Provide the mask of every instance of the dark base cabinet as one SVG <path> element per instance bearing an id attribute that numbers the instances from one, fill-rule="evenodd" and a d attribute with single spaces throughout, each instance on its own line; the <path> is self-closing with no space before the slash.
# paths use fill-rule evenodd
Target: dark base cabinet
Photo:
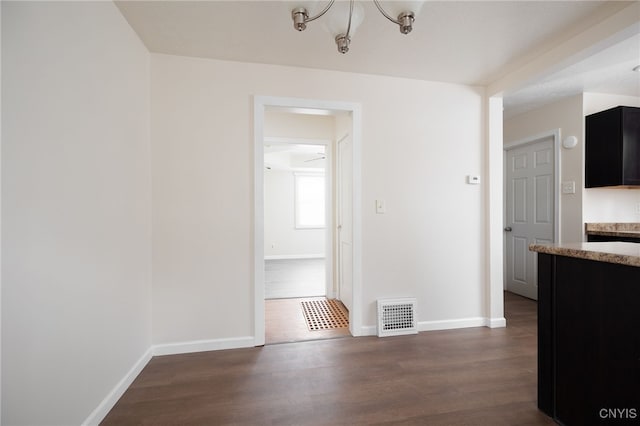
<path id="1" fill-rule="evenodd" d="M 632 237 L 610 236 L 603 235 L 587 234 L 587 242 L 609 242 L 614 241 L 627 242 L 640 243 L 640 238 Z"/>
<path id="2" fill-rule="evenodd" d="M 538 303 L 538 403 L 541 410 L 561 424 L 571 426 L 592 425 L 640 425 L 640 268 L 555 255 L 538 253 L 539 298 Z"/>

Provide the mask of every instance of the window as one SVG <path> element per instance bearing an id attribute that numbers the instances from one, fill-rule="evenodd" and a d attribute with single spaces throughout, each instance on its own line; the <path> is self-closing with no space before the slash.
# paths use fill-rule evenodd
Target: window
<path id="1" fill-rule="evenodd" d="M 325 228 L 325 178 L 324 174 L 295 173 L 295 228 Z"/>

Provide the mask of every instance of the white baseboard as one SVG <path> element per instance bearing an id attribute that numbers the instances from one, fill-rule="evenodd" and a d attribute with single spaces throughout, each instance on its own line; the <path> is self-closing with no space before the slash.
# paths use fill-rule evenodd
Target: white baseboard
<path id="1" fill-rule="evenodd" d="M 458 329 L 484 326 L 494 328 L 506 327 L 506 320 L 503 318 L 499 318 L 491 319 L 483 317 L 473 317 L 467 318 L 449 320 L 427 321 L 418 322 L 417 327 L 419 332 Z M 361 329 L 362 336 L 377 336 L 377 330 L 376 326 L 363 326 Z"/>
<path id="2" fill-rule="evenodd" d="M 324 254 L 304 254 L 300 255 L 275 255 L 265 256 L 264 259 L 267 260 L 279 260 L 302 259 L 308 259 L 325 258 Z"/>
<path id="3" fill-rule="evenodd" d="M 230 349 L 253 347 L 255 346 L 255 340 L 253 336 L 247 336 L 245 337 L 191 341 L 156 345 L 152 346 L 152 352 L 154 356 L 169 355 L 208 351 Z"/>
<path id="4" fill-rule="evenodd" d="M 507 326 L 506 320 L 503 316 L 502 318 L 486 318 L 488 328 L 503 328 Z"/>
<path id="5" fill-rule="evenodd" d="M 98 425 L 106 416 L 148 363 L 153 356 L 167 355 L 217 350 L 251 347 L 255 346 L 255 339 L 251 336 L 246 337 L 195 341 L 156 345 L 150 347 L 88 417 L 81 425 L 88 426 Z"/>
<path id="6" fill-rule="evenodd" d="M 361 330 L 361 332 L 360 336 L 376 336 L 377 334 L 377 326 L 362 326 L 360 330 Z"/>
<path id="7" fill-rule="evenodd" d="M 98 425 L 106 416 L 144 368 L 152 358 L 152 352 L 150 347 L 109 393 L 92 413 L 85 420 L 81 425 Z"/>
<path id="8" fill-rule="evenodd" d="M 467 318 L 448 320 L 428 321 L 418 322 L 418 331 L 429 331 L 444 330 L 464 328 L 487 326 L 486 318 L 482 317 L 473 317 L 471 318 Z"/>

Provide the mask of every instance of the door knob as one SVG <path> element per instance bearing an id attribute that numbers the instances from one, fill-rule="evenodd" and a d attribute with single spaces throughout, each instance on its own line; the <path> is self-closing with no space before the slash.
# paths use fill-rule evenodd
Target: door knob
<path id="1" fill-rule="evenodd" d="M 509 232 L 513 231 L 512 230 L 512 228 L 508 226 L 509 227 L 505 227 L 504 230 L 504 231 Z"/>

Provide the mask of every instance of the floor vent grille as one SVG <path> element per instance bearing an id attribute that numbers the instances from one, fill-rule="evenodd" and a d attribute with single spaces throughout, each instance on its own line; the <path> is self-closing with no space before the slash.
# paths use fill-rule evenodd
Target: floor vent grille
<path id="1" fill-rule="evenodd" d="M 348 314 L 345 307 L 339 300 L 331 299 L 318 299 L 320 300 L 301 301 L 303 312 L 308 327 L 310 331 L 335 329 L 348 327 Z"/>
<path id="2" fill-rule="evenodd" d="M 416 307 L 416 299 L 408 298 L 400 299 L 381 299 L 377 301 L 378 313 L 378 337 L 395 336 L 400 335 L 413 334 L 417 334 Z"/>

